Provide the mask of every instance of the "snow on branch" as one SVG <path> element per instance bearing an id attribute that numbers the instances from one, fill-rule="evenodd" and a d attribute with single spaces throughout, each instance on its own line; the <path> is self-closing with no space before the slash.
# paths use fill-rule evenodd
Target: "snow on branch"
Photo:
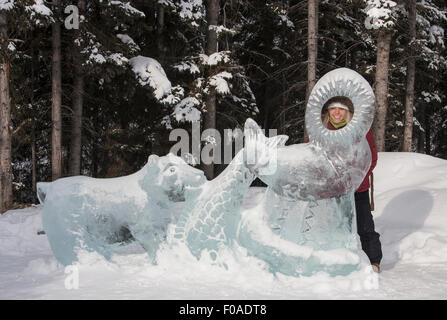
<path id="1" fill-rule="evenodd" d="M 229 34 L 234 35 L 238 32 L 236 30 L 227 28 L 225 26 L 221 25 L 209 25 L 208 29 L 212 31 L 215 31 L 218 37 L 222 34 Z"/>
<path id="2" fill-rule="evenodd" d="M 14 0 L 0 0 L 0 10 L 3 10 L 8 11 L 12 9 L 13 9 L 14 5 Z"/>
<path id="3" fill-rule="evenodd" d="M 440 21 L 447 21 L 447 12 L 443 10 L 441 10 L 435 5 L 430 1 L 428 1 L 422 0 L 420 4 L 422 10 L 427 12 L 431 17 Z"/>
<path id="4" fill-rule="evenodd" d="M 44 5 L 44 1 L 42 0 L 34 0 L 34 4 L 29 6 L 26 6 L 26 11 L 30 12 L 32 16 L 36 14 L 44 16 L 50 16 L 52 15 L 52 11 L 46 6 Z"/>
<path id="5" fill-rule="evenodd" d="M 230 62 L 230 52 L 228 51 L 220 51 L 222 52 L 217 52 L 212 54 L 209 56 L 205 54 L 200 54 L 201 63 L 204 65 L 214 66 L 219 64 L 220 63 L 226 63 Z"/>
<path id="6" fill-rule="evenodd" d="M 431 93 L 426 91 L 422 91 L 421 93 L 424 98 L 423 99 L 425 102 L 430 103 L 435 102 L 442 103 L 442 100 L 440 96 L 436 93 Z"/>
<path id="7" fill-rule="evenodd" d="M 107 61 L 111 62 L 118 66 L 121 66 L 128 63 L 129 61 L 123 54 L 119 53 L 113 53 L 107 56 Z"/>
<path id="8" fill-rule="evenodd" d="M 143 86 L 149 85 L 154 91 L 155 96 L 159 101 L 165 95 L 169 94 L 172 88 L 171 83 L 168 79 L 165 72 L 160 63 L 156 60 L 152 58 L 142 56 L 138 56 L 130 59 L 129 61 L 136 76 L 139 83 Z"/>
<path id="9" fill-rule="evenodd" d="M 119 34 L 115 35 L 120 39 L 122 43 L 126 44 L 131 51 L 139 51 L 140 49 L 140 48 L 130 36 L 126 34 Z"/>
<path id="10" fill-rule="evenodd" d="M 198 20 L 203 18 L 204 16 L 202 11 L 203 5 L 202 0 L 183 0 L 177 5 L 178 7 L 178 12 L 180 17 L 186 20 Z"/>
<path id="11" fill-rule="evenodd" d="M 429 38 L 431 43 L 434 44 L 438 44 L 442 46 L 443 49 L 444 47 L 444 40 L 445 36 L 444 34 L 444 30 L 442 27 L 435 25 L 434 25 L 430 27 L 429 32 Z"/>
<path id="12" fill-rule="evenodd" d="M 34 0 L 34 4 L 25 7 L 26 12 L 30 14 L 30 18 L 35 20 L 37 24 L 41 24 L 43 22 L 38 18 L 42 18 L 47 22 L 52 22 L 54 21 L 52 17 L 53 15 L 52 11 L 46 6 L 45 5 L 43 0 Z"/>
<path id="13" fill-rule="evenodd" d="M 178 1 L 170 0 L 158 0 L 158 3 L 168 8 L 173 12 L 177 14 L 183 21 L 189 22 L 196 27 L 198 27 L 197 21 L 201 20 L 201 19 L 205 18 L 203 0 L 182 0 Z"/>
<path id="14" fill-rule="evenodd" d="M 364 11 L 366 13 L 365 26 L 368 29 L 391 28 L 395 26 L 396 17 L 396 13 L 397 3 L 393 1 L 389 0 L 364 0 L 367 5 Z"/>
<path id="15" fill-rule="evenodd" d="M 195 121 L 199 121 L 201 116 L 201 112 L 195 107 L 200 105 L 200 101 L 194 97 L 188 97 L 186 98 L 185 98 L 179 103 L 175 106 L 173 114 L 172 114 L 178 122 L 185 121 L 191 122 Z"/>
<path id="16" fill-rule="evenodd" d="M 116 6 L 123 10 L 126 14 L 139 16 L 141 17 L 145 17 L 145 14 L 141 11 L 131 6 L 129 2 L 125 2 L 114 0 L 115 1 L 110 1 L 110 5 Z"/>
<path id="17" fill-rule="evenodd" d="M 155 98 L 160 102 L 170 104 L 178 102 L 180 96 L 184 95 L 183 89 L 177 86 L 173 87 L 160 63 L 156 60 L 152 58 L 143 56 L 137 56 L 130 59 L 129 62 L 132 67 L 133 72 L 134 72 L 139 83 L 143 86 L 147 86 L 147 85 L 153 89 Z"/>
<path id="18" fill-rule="evenodd" d="M 285 25 L 289 28 L 294 29 L 295 27 L 294 23 L 292 22 L 286 14 L 280 14 L 279 16 L 280 20 L 279 25 Z"/>
<path id="19" fill-rule="evenodd" d="M 88 57 L 85 63 L 86 64 L 101 64 L 106 62 L 106 58 L 104 56 L 100 51 L 102 45 L 96 40 L 96 36 L 93 34 L 87 31 L 86 35 L 88 38 L 87 42 L 89 43 L 81 50 L 81 54 L 88 55 Z M 78 46 L 81 46 L 83 41 L 82 39 L 76 39 L 75 42 Z"/>
<path id="20" fill-rule="evenodd" d="M 199 68 L 195 63 L 187 61 L 183 61 L 173 66 L 173 68 L 181 72 L 185 72 L 186 71 L 190 73 L 191 74 L 198 74 L 200 73 L 200 69 Z"/>
<path id="21" fill-rule="evenodd" d="M 230 93 L 230 89 L 228 83 L 225 79 L 230 79 L 232 78 L 232 74 L 228 73 L 230 72 L 223 71 L 211 77 L 209 82 L 211 86 L 215 87 L 218 93 L 223 95 L 228 94 Z"/>

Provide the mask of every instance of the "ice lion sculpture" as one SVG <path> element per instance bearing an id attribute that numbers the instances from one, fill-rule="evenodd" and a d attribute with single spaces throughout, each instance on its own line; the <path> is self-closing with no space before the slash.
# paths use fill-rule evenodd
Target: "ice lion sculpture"
<path id="1" fill-rule="evenodd" d="M 54 255 L 58 261 L 65 265 L 69 265 L 77 261 L 79 250 L 95 251 L 109 259 L 115 248 L 127 241 L 136 240 L 143 246 L 153 260 L 160 244 L 166 240 L 166 229 L 172 218 L 174 211 L 181 210 L 177 207 L 185 198 L 185 194 L 191 189 L 198 187 L 206 181 L 203 172 L 190 166 L 179 157 L 169 154 L 165 156 L 150 155 L 146 165 L 136 173 L 126 176 L 115 178 L 100 179 L 83 176 L 62 178 L 50 183 L 40 182 L 37 186 L 38 199 L 43 206 L 42 215 L 43 228 L 47 236 Z"/>

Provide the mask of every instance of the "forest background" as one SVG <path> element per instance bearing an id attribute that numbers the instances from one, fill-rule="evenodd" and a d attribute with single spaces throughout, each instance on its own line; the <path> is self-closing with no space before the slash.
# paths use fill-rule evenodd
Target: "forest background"
<path id="1" fill-rule="evenodd" d="M 79 174 L 101 178 L 127 175 L 141 169 L 150 154 L 166 155 L 176 142 L 168 140 L 173 128 L 183 128 L 191 133 L 192 122 L 199 121 L 202 130 L 216 128 L 224 137 L 224 130 L 242 128 L 246 118 L 251 117 L 267 131 L 271 128 L 289 136 L 288 144 L 300 143 L 306 140 L 304 115 L 308 95 L 319 78 L 335 68 L 346 67 L 359 72 L 373 86 L 376 96 L 376 114 L 372 128 L 379 151 L 419 152 L 447 159 L 447 60 L 444 31 L 447 26 L 447 3 L 443 0 L 343 0 L 339 1 L 155 0 L 108 1 L 104 0 L 51 0 L 0 0 L 0 212 L 22 205 L 36 202 L 36 183 Z M 218 175 L 227 164 L 199 165 L 210 179 Z M 212 142 L 215 137 L 204 137 L 202 147 Z"/>

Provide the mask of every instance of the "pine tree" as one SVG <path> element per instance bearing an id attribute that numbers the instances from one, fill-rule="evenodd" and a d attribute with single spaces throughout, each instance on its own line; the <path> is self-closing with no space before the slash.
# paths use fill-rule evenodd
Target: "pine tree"
<path id="1" fill-rule="evenodd" d="M 75 45 L 76 41 L 80 36 L 79 26 L 74 32 L 73 53 L 74 80 L 73 85 L 73 110 L 72 123 L 70 147 L 69 168 L 69 175 L 80 175 L 81 171 L 81 157 L 82 135 L 82 123 L 84 88 L 84 78 L 82 64 L 81 53 L 78 46 Z M 84 18 L 86 6 L 85 0 L 78 0 L 79 15 Z M 81 26 L 83 26 L 83 22 L 81 20 Z"/>
<path id="2" fill-rule="evenodd" d="M 409 24 L 409 32 L 410 40 L 409 49 L 409 55 L 407 63 L 407 78 L 406 85 L 405 108 L 405 126 L 403 138 L 403 151 L 408 152 L 412 151 L 413 121 L 414 95 L 415 73 L 415 54 L 413 49 L 412 49 L 415 44 L 416 40 L 416 0 L 411 0 L 407 3 L 409 16 L 408 18 Z"/>
<path id="3" fill-rule="evenodd" d="M 15 186 L 19 187 L 23 185 L 18 181 L 14 181 L 13 176 L 12 159 L 16 157 L 14 142 L 19 140 L 15 137 L 19 134 L 32 123 L 31 118 L 19 119 L 15 119 L 14 115 L 19 106 L 11 99 L 14 95 L 17 74 L 15 74 L 15 60 L 20 58 L 23 53 L 19 48 L 22 42 L 26 41 L 26 34 L 31 33 L 41 26 L 47 25 L 51 19 L 52 13 L 40 0 L 18 0 L 16 1 L 6 0 L 0 2 L 1 25 L 0 46 L 1 53 L 2 73 L 0 77 L 1 97 L 0 99 L 2 114 L 0 118 L 2 131 L 1 134 L 0 152 L 1 156 L 1 193 L 3 211 L 12 205 L 13 201 L 13 193 Z M 7 34 L 15 34 L 14 39 L 9 39 Z M 24 83 L 23 78 L 20 83 Z"/>
<path id="4" fill-rule="evenodd" d="M 8 40 L 8 27 L 7 14 L 5 8 L 0 8 L 0 48 L 1 52 L 0 63 L 0 195 L 0 213 L 3 213 L 11 207 L 13 201 L 12 196 L 12 181 L 11 158 L 11 107 L 9 91 L 9 81 Z"/>
<path id="5" fill-rule="evenodd" d="M 62 71 L 61 66 L 62 62 L 61 43 L 61 28 L 59 20 L 61 12 L 61 0 L 53 0 L 53 9 L 55 14 L 53 23 L 52 24 L 52 74 L 51 78 L 52 84 L 52 89 L 51 93 L 52 99 L 52 138 L 51 142 L 52 148 L 51 147 L 52 153 L 51 159 L 52 167 L 52 181 L 62 177 L 62 99 Z"/>

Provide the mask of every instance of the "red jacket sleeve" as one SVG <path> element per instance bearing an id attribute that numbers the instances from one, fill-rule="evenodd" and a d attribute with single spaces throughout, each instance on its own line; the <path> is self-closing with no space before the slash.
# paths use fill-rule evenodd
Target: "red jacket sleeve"
<path id="1" fill-rule="evenodd" d="M 366 136 L 368 143 L 370 147 L 372 159 L 371 164 L 371 166 L 368 172 L 367 177 L 371 174 L 377 163 L 378 158 L 378 154 L 375 142 L 372 131 L 370 130 L 369 130 Z"/>
<path id="2" fill-rule="evenodd" d="M 377 163 L 378 157 L 377 149 L 376 146 L 374 138 L 371 130 L 369 130 L 366 136 L 366 138 L 370 147 L 371 153 L 371 164 L 369 169 L 364 179 L 357 190 L 357 192 L 363 192 L 369 189 L 370 185 L 369 178 L 371 174 Z"/>

